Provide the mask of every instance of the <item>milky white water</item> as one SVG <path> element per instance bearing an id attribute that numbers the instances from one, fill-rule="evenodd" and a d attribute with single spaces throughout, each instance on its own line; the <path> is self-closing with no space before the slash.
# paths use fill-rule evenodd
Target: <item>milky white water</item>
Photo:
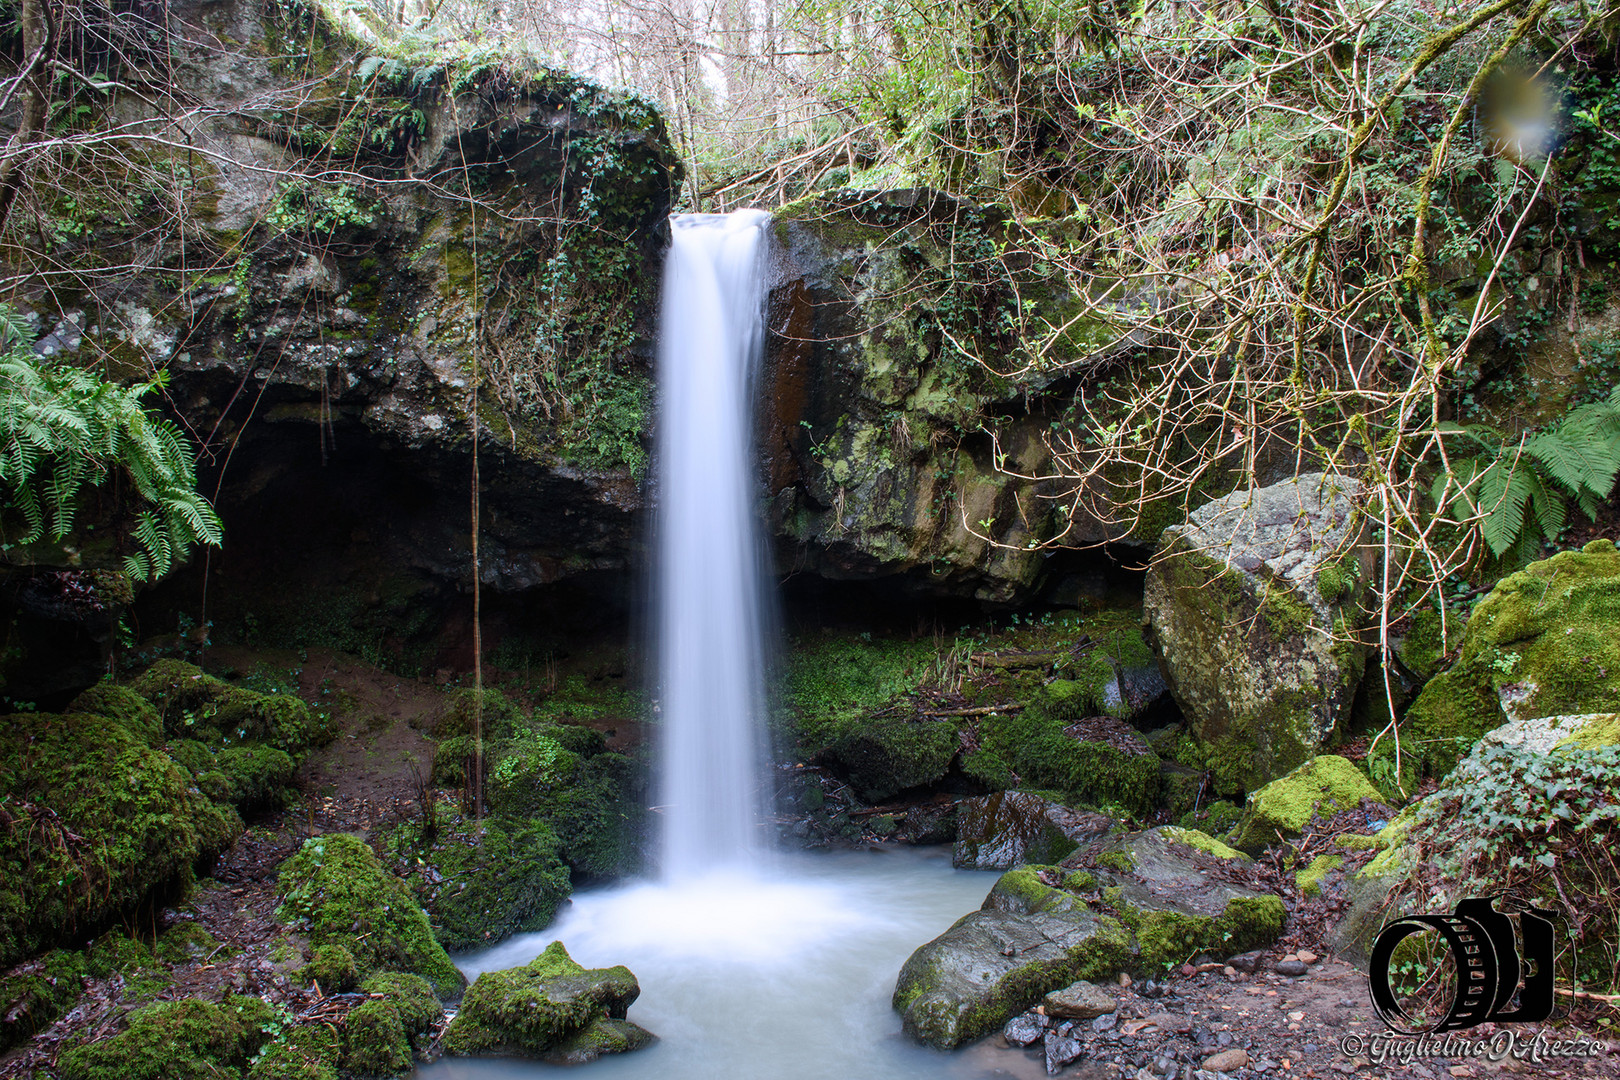
<path id="1" fill-rule="evenodd" d="M 765 275 L 763 261 L 769 215 L 761 210 L 723 215 L 682 215 L 672 219 L 672 240 L 664 270 L 657 371 L 659 387 L 655 593 L 661 781 L 661 866 L 667 880 L 680 880 L 725 866 L 746 867 L 758 854 L 761 719 L 764 714 L 761 560 L 752 429 L 753 387 L 764 344 Z"/>
<path id="2" fill-rule="evenodd" d="M 1041 1066 L 1002 1051 L 939 1053 L 906 1040 L 889 1002 L 900 967 L 913 950 L 980 905 L 996 874 L 952 870 L 948 848 L 783 856 L 757 878 L 697 878 L 683 885 L 647 884 L 579 893 L 554 927 L 457 960 L 468 976 L 525 963 L 557 939 L 585 966 L 627 965 L 643 988 L 628 1017 L 659 1036 L 661 1041 L 636 1053 L 606 1057 L 581 1069 L 592 1080 L 968 1080 L 1027 1065 L 1042 1076 Z M 418 1071 L 418 1080 L 518 1080 L 556 1074 L 560 1068 L 530 1061 L 446 1059 Z"/>

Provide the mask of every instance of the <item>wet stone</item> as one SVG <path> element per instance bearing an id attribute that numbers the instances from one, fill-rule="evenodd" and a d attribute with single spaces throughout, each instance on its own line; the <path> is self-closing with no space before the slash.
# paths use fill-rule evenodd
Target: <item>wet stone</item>
<path id="1" fill-rule="evenodd" d="M 1094 1018 L 1091 1023 L 1092 1031 L 1098 1033 L 1111 1032 L 1115 1028 L 1118 1018 L 1116 1013 L 1108 1013 Z"/>
<path id="2" fill-rule="evenodd" d="M 1082 1052 L 1081 1043 L 1075 1039 L 1058 1035 L 1056 1031 L 1046 1031 L 1044 1039 L 1044 1044 L 1046 1068 L 1049 1075 L 1054 1075 L 1064 1066 L 1078 1059 Z"/>
<path id="3" fill-rule="evenodd" d="M 1215 1054 L 1204 1060 L 1203 1065 L 1204 1069 L 1216 1072 L 1229 1072 L 1248 1065 L 1250 1060 L 1247 1052 L 1240 1048 L 1232 1048 Z"/>
<path id="4" fill-rule="evenodd" d="M 1264 968 L 1262 952 L 1254 951 L 1233 956 L 1226 961 L 1227 965 L 1239 972 L 1246 973 L 1253 973 Z"/>
<path id="5" fill-rule="evenodd" d="M 1274 971 L 1278 974 L 1289 977 L 1297 977 L 1307 975 L 1309 968 L 1306 964 L 1298 960 L 1284 960 L 1275 965 Z"/>
<path id="6" fill-rule="evenodd" d="M 1090 982 L 1078 981 L 1060 990 L 1047 994 L 1044 1000 L 1046 1011 L 1049 1016 L 1085 1020 L 1114 1012 L 1118 1006 L 1113 995 Z"/>
<path id="7" fill-rule="evenodd" d="M 1031 1011 L 1016 1016 L 1006 1024 L 1003 1030 L 1003 1036 L 1009 1043 L 1026 1047 L 1042 1040 L 1045 1032 L 1044 1018 L 1035 1012 Z"/>

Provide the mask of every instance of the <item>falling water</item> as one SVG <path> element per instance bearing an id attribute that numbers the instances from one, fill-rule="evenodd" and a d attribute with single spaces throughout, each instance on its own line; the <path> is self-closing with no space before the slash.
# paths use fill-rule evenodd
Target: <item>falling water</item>
<path id="1" fill-rule="evenodd" d="M 760 722 L 764 707 L 759 548 L 751 435 L 753 380 L 763 350 L 765 211 L 743 211 L 727 215 L 676 216 L 665 267 L 658 363 L 660 388 L 656 588 L 662 747 L 663 870 L 667 881 L 747 866 L 756 856 L 759 815 L 758 797 Z"/>

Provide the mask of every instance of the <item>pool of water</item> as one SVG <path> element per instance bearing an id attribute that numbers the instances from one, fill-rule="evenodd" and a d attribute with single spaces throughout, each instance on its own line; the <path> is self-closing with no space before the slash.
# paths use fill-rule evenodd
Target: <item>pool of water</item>
<path id="1" fill-rule="evenodd" d="M 624 963 L 637 975 L 643 991 L 628 1016 L 661 1038 L 648 1049 L 584 1066 L 591 1080 L 966 1080 L 990 1076 L 1045 1075 L 1037 1062 L 987 1046 L 946 1054 L 915 1045 L 903 1036 L 889 1001 L 899 969 L 912 951 L 979 906 L 997 875 L 952 869 L 948 848 L 780 856 L 765 875 L 705 877 L 683 885 L 639 884 L 577 894 L 558 922 L 546 932 L 516 937 L 486 951 L 456 958 L 467 975 L 524 964 L 554 940 L 562 940 L 574 958 L 589 968 Z M 417 1071 L 418 1080 L 520 1080 L 558 1072 L 557 1066 L 509 1059 L 445 1059 Z"/>

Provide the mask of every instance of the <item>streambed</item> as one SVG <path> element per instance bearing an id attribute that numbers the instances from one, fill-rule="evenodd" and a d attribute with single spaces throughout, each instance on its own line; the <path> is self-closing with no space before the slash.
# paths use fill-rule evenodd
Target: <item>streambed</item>
<path id="1" fill-rule="evenodd" d="M 898 970 L 912 951 L 979 906 L 997 875 L 952 869 L 949 848 L 865 852 L 781 855 L 757 878 L 714 875 L 679 886 L 640 884 L 579 893 L 554 927 L 455 958 L 467 976 L 526 963 L 553 940 L 562 940 L 576 960 L 589 967 L 625 964 L 638 976 L 643 992 L 628 1015 L 661 1038 L 652 1048 L 582 1066 L 589 1080 L 946 1080 L 1044 1073 L 1038 1062 L 986 1046 L 945 1055 L 905 1039 L 889 1002 Z M 531 1061 L 447 1058 L 418 1070 L 417 1080 L 519 1080 L 557 1073 L 559 1068 Z"/>

